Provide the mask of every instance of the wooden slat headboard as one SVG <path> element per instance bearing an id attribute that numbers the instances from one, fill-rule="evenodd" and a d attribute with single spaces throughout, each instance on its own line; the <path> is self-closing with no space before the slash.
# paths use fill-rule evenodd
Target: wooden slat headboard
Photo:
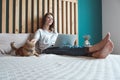
<path id="1" fill-rule="evenodd" d="M 70 34 L 77 34 L 78 32 L 78 1 L 76 0 L 1 0 L 0 7 L 0 33 L 32 33 L 34 32 L 40 27 L 41 23 L 42 17 L 45 13 L 50 12 L 54 14 L 55 18 L 55 27 L 58 31 L 59 33 Z"/>

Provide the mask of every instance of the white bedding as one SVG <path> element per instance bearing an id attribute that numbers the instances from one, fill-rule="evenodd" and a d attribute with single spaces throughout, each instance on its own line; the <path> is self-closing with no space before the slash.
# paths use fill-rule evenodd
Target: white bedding
<path id="1" fill-rule="evenodd" d="M 30 56 L 32 57 L 20 57 L 8 56 L 0 57 L 0 80 L 120 80 L 120 56 L 118 55 L 110 55 L 105 59 L 97 59 L 89 57 L 78 57 L 62 56 L 50 54 L 43 54 L 39 56 L 41 57 Z"/>

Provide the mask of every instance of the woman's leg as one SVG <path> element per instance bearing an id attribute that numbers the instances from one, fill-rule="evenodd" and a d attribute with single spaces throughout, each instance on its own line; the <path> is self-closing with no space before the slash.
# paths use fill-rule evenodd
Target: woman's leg
<path id="1" fill-rule="evenodd" d="M 55 47 L 51 48 L 48 48 L 43 51 L 43 53 L 51 54 L 50 53 L 61 55 L 65 55 L 78 56 L 91 56 L 95 57 L 95 53 L 97 58 L 98 57 L 97 54 L 103 53 L 103 54 L 99 55 L 99 56 L 103 55 L 104 53 L 102 52 L 105 52 L 105 49 L 109 49 L 109 52 L 108 51 L 104 54 L 107 54 L 110 53 L 111 49 L 110 51 L 110 48 L 114 48 L 111 46 L 112 47 L 107 47 L 109 46 L 113 43 L 111 42 L 110 41 L 110 33 L 108 33 L 104 39 L 100 42 L 99 43 L 94 45 L 95 46 L 89 47 L 84 47 L 80 48 L 82 47 L 73 48 L 75 47 L 71 48 L 63 48 L 65 47 L 61 48 L 57 47 L 53 48 Z M 109 45 L 108 43 L 109 41 Z M 93 54 L 94 52 L 94 56 Z"/>
<path id="2" fill-rule="evenodd" d="M 100 50 L 92 54 L 93 57 L 98 58 L 106 58 L 108 55 L 109 54 L 113 51 L 114 46 L 112 41 L 110 39 L 105 46 Z"/>
<path id="3" fill-rule="evenodd" d="M 84 47 L 60 47 L 62 48 L 58 47 L 50 47 L 52 48 L 48 48 L 44 50 L 43 51 L 42 53 L 50 54 L 53 53 L 51 54 L 63 55 L 76 56 L 89 56 L 93 54 L 88 53 L 88 49 L 90 48 Z"/>
<path id="4" fill-rule="evenodd" d="M 91 53 L 101 50 L 106 44 L 110 38 L 110 33 L 107 33 L 107 34 L 103 40 L 96 44 L 91 47 L 89 47 L 89 52 Z"/>

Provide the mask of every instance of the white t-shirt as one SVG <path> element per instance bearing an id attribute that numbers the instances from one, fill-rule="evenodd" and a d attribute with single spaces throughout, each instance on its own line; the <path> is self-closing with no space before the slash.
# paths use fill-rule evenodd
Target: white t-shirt
<path id="1" fill-rule="evenodd" d="M 56 32 L 48 32 L 47 30 L 39 29 L 35 32 L 34 39 L 38 40 L 37 41 L 36 45 L 36 49 L 39 53 L 40 52 L 45 49 L 55 44 L 56 38 L 57 40 L 58 33 Z"/>

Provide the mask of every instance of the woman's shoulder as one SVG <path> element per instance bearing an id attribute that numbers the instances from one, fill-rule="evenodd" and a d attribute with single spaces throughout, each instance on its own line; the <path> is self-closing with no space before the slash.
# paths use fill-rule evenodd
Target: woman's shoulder
<path id="1" fill-rule="evenodd" d="M 42 33 L 42 29 L 40 28 L 36 30 L 35 33 L 36 35 L 37 33 L 37 35 Z"/>
<path id="2" fill-rule="evenodd" d="M 40 28 L 38 29 L 37 30 L 37 31 L 41 31 L 44 30 Z"/>
<path id="3" fill-rule="evenodd" d="M 40 32 L 44 30 L 40 28 L 36 30 L 38 31 L 36 32 Z"/>

